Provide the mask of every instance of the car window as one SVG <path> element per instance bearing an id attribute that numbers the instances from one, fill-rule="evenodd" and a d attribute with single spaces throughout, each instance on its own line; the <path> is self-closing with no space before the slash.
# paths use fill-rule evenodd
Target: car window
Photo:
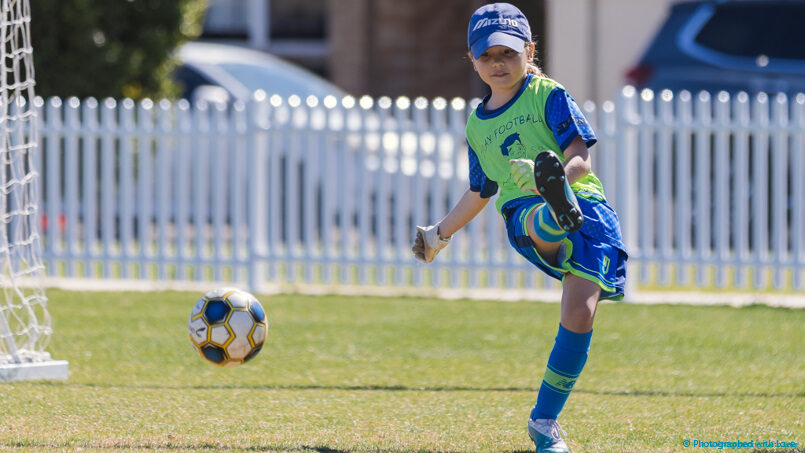
<path id="1" fill-rule="evenodd" d="M 778 3 L 763 5 L 755 4 L 719 4 L 715 12 L 698 33 L 695 40 L 698 44 L 729 55 L 754 57 L 764 55 L 770 58 L 805 59 L 805 47 L 799 37 L 805 15 L 805 4 L 782 4 Z"/>
<path id="2" fill-rule="evenodd" d="M 325 82 L 312 78 L 299 77 L 295 72 L 283 75 L 259 66 L 235 63 L 221 63 L 221 67 L 245 86 L 252 92 L 262 88 L 268 95 L 277 94 L 286 97 L 295 94 L 302 96 L 313 95 L 320 97 L 336 93 L 327 86 Z"/>
<path id="3" fill-rule="evenodd" d="M 204 85 L 215 85 L 215 83 L 188 65 L 182 65 L 175 70 L 174 79 L 183 91 L 181 97 L 185 99 L 190 99 L 194 90 L 199 86 Z"/>

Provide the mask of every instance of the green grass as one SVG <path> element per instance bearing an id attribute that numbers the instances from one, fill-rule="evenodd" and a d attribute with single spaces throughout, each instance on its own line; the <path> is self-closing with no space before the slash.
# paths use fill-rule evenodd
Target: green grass
<path id="1" fill-rule="evenodd" d="M 51 290 L 48 294 L 56 331 L 49 348 L 55 358 L 70 360 L 69 381 L 0 383 L 0 451 L 160 451 L 399 452 L 533 452 L 524 429 L 558 325 L 559 304 L 525 302 L 451 301 L 425 299 L 292 296 L 260 296 L 270 320 L 268 344 L 256 359 L 240 368 L 222 369 L 208 364 L 196 355 L 187 337 L 186 320 L 198 294 L 171 292 L 143 293 L 83 293 Z M 742 308 L 605 304 L 599 308 L 589 362 L 560 419 L 573 452 L 620 451 L 644 452 L 713 451 L 681 447 L 684 439 L 719 441 L 777 440 L 805 444 L 805 311 L 754 306 Z"/>

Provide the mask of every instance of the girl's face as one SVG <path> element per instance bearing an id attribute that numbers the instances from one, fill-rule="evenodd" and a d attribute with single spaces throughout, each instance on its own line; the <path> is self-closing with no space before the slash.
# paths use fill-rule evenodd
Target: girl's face
<path id="1" fill-rule="evenodd" d="M 488 49 L 476 59 L 472 59 L 475 71 L 477 72 L 483 81 L 489 85 L 493 92 L 500 90 L 504 90 L 519 89 L 519 85 L 523 78 L 526 72 L 527 65 L 532 55 L 533 49 L 533 45 L 529 45 L 521 53 L 506 46 L 493 46 Z"/>

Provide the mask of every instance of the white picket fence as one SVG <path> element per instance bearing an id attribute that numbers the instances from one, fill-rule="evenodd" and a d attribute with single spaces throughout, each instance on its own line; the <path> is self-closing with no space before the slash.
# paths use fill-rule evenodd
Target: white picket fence
<path id="1" fill-rule="evenodd" d="M 41 146 L 38 158 L 44 255 L 50 277 L 83 282 L 145 282 L 156 285 L 190 282 L 230 282 L 258 292 L 309 289 L 387 293 L 426 294 L 449 288 L 461 295 L 557 290 L 558 283 L 543 276 L 510 248 L 500 217 L 491 205 L 461 232 L 431 266 L 414 261 L 410 249 L 415 225 L 437 222 L 468 188 L 464 122 L 477 101 L 411 98 L 283 99 L 258 95 L 253 102 L 228 106 L 171 102 L 59 99 L 39 100 Z M 640 301 L 640 291 L 694 289 L 797 294 L 805 284 L 805 98 L 726 96 L 636 92 L 627 86 L 617 102 L 583 106 L 600 139 L 593 149 L 594 168 L 621 218 L 629 260 L 630 299 Z"/>

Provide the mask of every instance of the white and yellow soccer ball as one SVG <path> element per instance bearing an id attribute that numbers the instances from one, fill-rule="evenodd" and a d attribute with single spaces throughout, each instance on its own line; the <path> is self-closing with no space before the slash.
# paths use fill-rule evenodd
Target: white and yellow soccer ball
<path id="1" fill-rule="evenodd" d="M 191 312 L 188 327 L 190 339 L 195 348 L 204 359 L 216 365 L 229 367 L 241 365 L 255 357 L 261 349 L 266 339 L 268 323 L 264 309 L 258 300 L 250 293 L 234 288 L 227 287 L 208 292 L 196 303 Z"/>

